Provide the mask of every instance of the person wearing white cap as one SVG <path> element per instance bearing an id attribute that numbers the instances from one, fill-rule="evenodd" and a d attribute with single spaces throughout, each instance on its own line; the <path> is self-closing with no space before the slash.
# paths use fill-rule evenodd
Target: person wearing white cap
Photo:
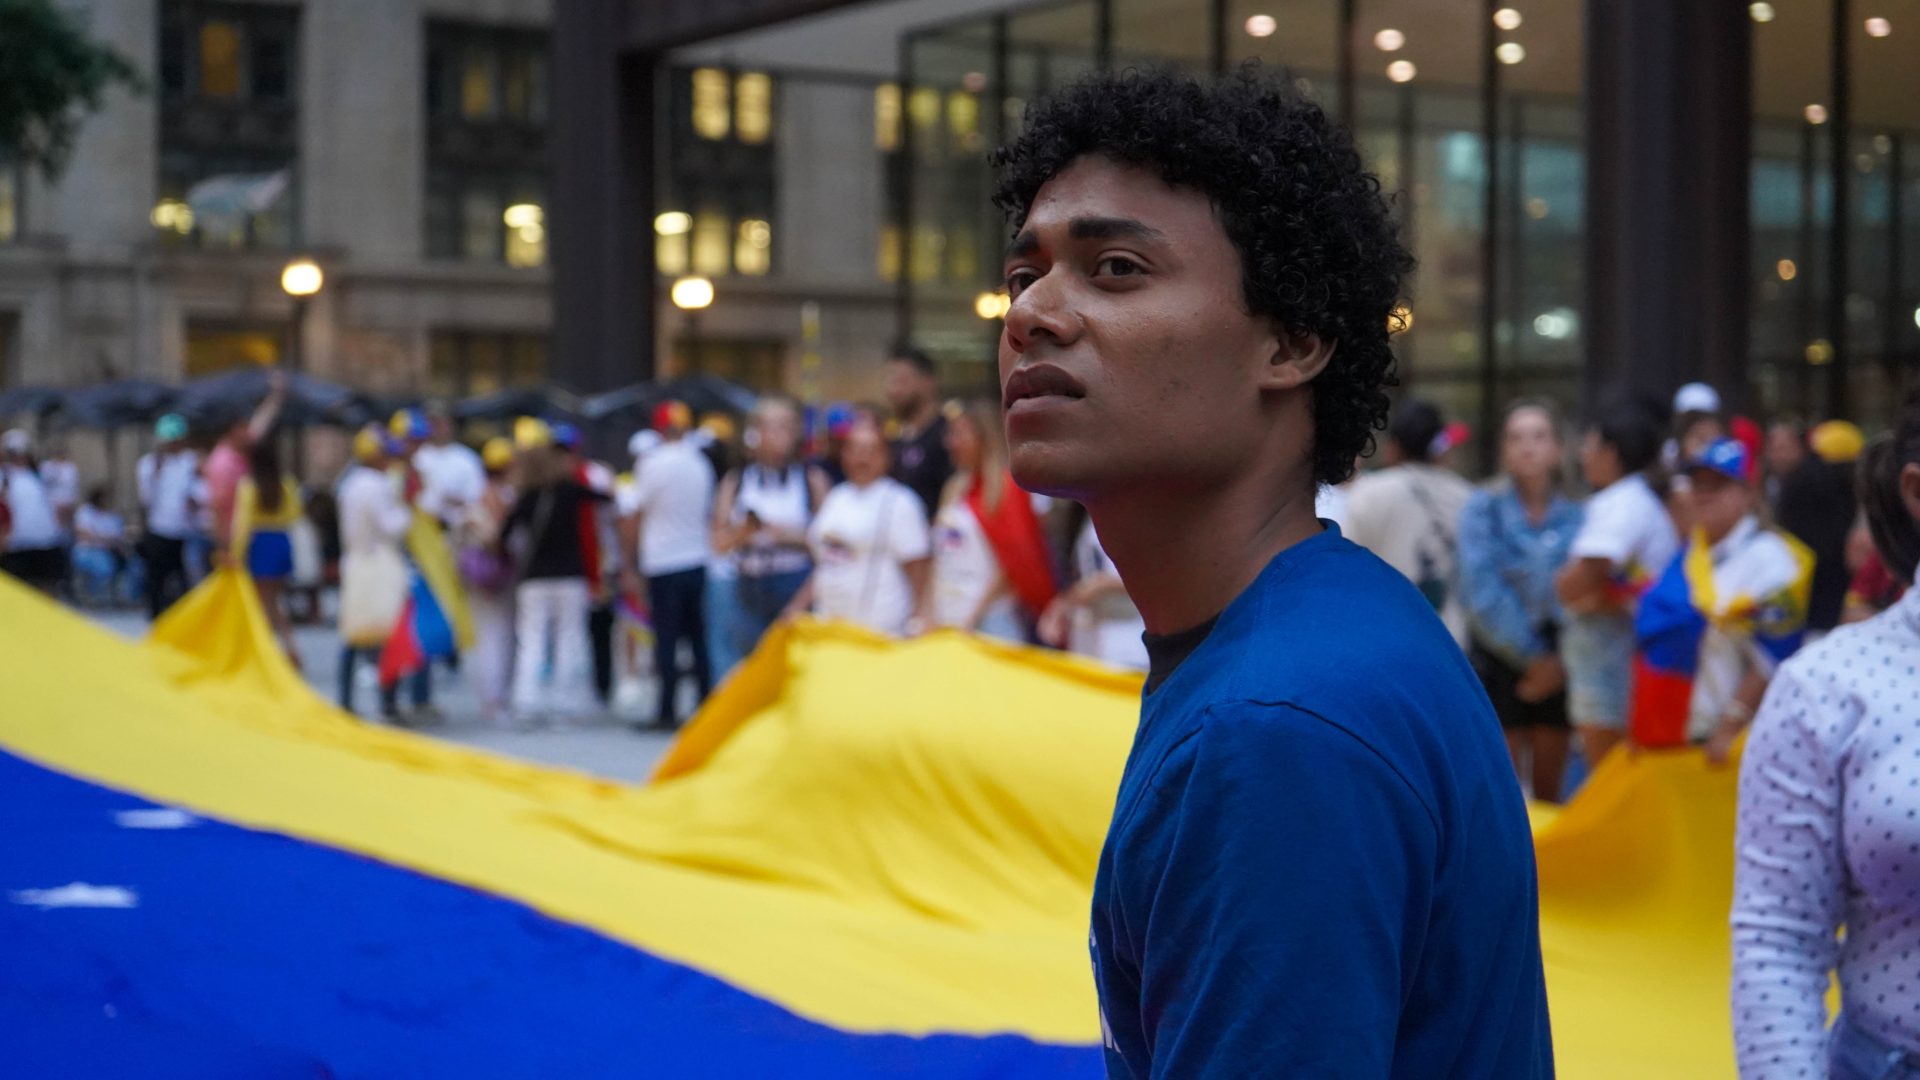
<path id="1" fill-rule="evenodd" d="M 1689 413 L 1697 413 L 1720 414 L 1722 407 L 1722 402 L 1719 393 L 1711 386 L 1702 382 L 1691 382 L 1679 388 L 1673 400 L 1673 413 L 1677 416 Z"/>
<path id="2" fill-rule="evenodd" d="M 7 510 L 4 542 L 0 544 L 0 570 L 50 594 L 58 590 L 66 577 L 66 563 L 61 530 L 54 506 L 32 456 L 32 439 L 25 430 L 13 429 L 0 436 L 0 500 Z"/>

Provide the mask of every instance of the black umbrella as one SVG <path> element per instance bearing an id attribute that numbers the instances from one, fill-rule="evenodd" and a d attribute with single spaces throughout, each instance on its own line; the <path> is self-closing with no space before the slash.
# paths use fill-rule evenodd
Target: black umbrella
<path id="1" fill-rule="evenodd" d="M 696 414 L 719 412 L 745 414 L 752 410 L 758 399 L 756 392 L 720 377 L 706 374 L 698 374 L 674 379 L 660 388 L 660 396 L 664 399 L 678 400 L 686 404 Z"/>
<path id="2" fill-rule="evenodd" d="M 583 404 L 578 396 L 562 388 L 548 385 L 509 388 L 459 401 L 452 410 L 455 419 L 504 421 L 523 416 L 530 416 L 552 421 L 577 421 L 583 417 Z"/>
<path id="3" fill-rule="evenodd" d="M 245 367 L 190 381 L 179 389 L 173 408 L 197 428 L 220 428 L 246 418 L 270 390 L 270 371 L 262 367 Z M 354 418 L 367 415 L 369 398 L 357 391 L 303 374 L 289 376 L 288 395 L 280 420 L 295 425 L 322 424 L 354 427 Z"/>
<path id="4" fill-rule="evenodd" d="M 108 429 L 151 422 L 170 409 L 176 396 L 174 388 L 154 380 L 135 377 L 117 380 L 75 390 L 67 394 L 63 410 L 75 423 L 84 426 Z"/>
<path id="5" fill-rule="evenodd" d="M 65 402 L 70 390 L 48 387 L 23 386 L 0 392 L 0 419 L 22 413 L 43 416 L 59 410 Z"/>
<path id="6" fill-rule="evenodd" d="M 590 396 L 583 402 L 582 413 L 585 419 L 596 422 L 631 413 L 645 414 L 662 398 L 657 385 L 651 382 L 641 382 Z"/>

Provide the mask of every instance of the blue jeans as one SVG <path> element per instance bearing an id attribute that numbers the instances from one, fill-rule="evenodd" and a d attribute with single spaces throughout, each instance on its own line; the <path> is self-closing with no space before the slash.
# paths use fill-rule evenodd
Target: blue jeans
<path id="1" fill-rule="evenodd" d="M 711 691 L 713 683 L 705 622 L 706 569 L 699 567 L 690 570 L 648 577 L 646 581 L 655 635 L 655 667 L 660 679 L 658 727 L 678 728 L 680 719 L 677 714 L 677 691 L 682 673 L 678 663 L 678 646 L 684 640 L 691 646 L 693 668 L 689 673 L 695 680 L 699 701 L 703 701 Z"/>
<path id="2" fill-rule="evenodd" d="M 1829 1037 L 1830 1080 L 1920 1080 L 1920 1056 L 1889 1046 L 1851 1024 L 1843 1011 L 1835 1023 Z"/>

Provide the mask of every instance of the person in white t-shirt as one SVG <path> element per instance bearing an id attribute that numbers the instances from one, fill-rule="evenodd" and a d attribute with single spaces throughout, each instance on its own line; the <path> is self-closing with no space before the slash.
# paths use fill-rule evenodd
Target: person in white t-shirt
<path id="1" fill-rule="evenodd" d="M 123 517 L 111 507 L 109 490 L 106 484 L 97 484 L 89 493 L 87 500 L 76 508 L 73 520 L 72 568 L 76 598 L 83 604 L 111 604 L 119 598 L 118 582 L 125 563 L 126 524 Z"/>
<path id="2" fill-rule="evenodd" d="M 1038 520 L 1029 510 L 1005 502 L 1011 499 L 1032 499 L 1013 482 L 1008 469 L 1001 410 L 997 402 L 977 401 L 946 410 L 945 444 L 956 473 L 944 487 L 933 527 L 930 615 L 934 626 L 953 627 L 1015 642 L 1026 641 L 1028 617 L 1022 614 L 1023 608 L 981 517 L 1003 512 L 1026 527 L 1033 552 L 1045 551 Z M 975 507 L 972 493 L 977 485 L 979 505 Z"/>
<path id="3" fill-rule="evenodd" d="M 1582 450 L 1582 467 L 1596 493 L 1587 503 L 1584 520 L 1571 545 L 1568 563 L 1555 582 L 1558 595 L 1569 616 L 1562 631 L 1561 650 L 1568 680 L 1568 711 L 1588 766 L 1595 766 L 1624 737 L 1631 687 L 1635 636 L 1633 622 L 1638 599 L 1666 570 L 1680 550 L 1680 539 L 1663 499 L 1644 474 L 1660 460 L 1663 434 L 1661 421 L 1648 407 L 1624 400 L 1608 405 L 1588 432 Z"/>
<path id="4" fill-rule="evenodd" d="M 645 578 L 646 597 L 655 636 L 655 663 L 660 682 L 658 713 L 654 727 L 671 730 L 678 727 L 679 647 L 684 640 L 690 648 L 698 699 L 703 701 L 713 687 L 704 608 L 707 566 L 711 556 L 711 517 L 716 475 L 706 455 L 687 437 L 692 425 L 690 411 L 684 403 L 666 400 L 655 409 L 654 426 L 663 442 L 639 460 L 633 482 L 621 507 L 622 583 L 624 591 L 638 593 L 637 573 Z"/>
<path id="5" fill-rule="evenodd" d="M 790 612 L 811 608 L 819 618 L 846 620 L 883 634 L 898 635 L 925 629 L 931 539 L 923 503 L 912 490 L 888 477 L 891 453 L 878 426 L 863 422 L 850 429 L 842 449 L 842 466 L 848 479 L 831 490 L 812 523 L 808 535 L 816 566 L 807 586 L 796 597 Z"/>
<path id="6" fill-rule="evenodd" d="M 457 529 L 467 518 L 472 507 L 480 501 L 487 487 L 487 473 L 480 454 L 454 439 L 451 417 L 443 408 L 429 410 L 429 438 L 413 452 L 412 463 L 421 483 L 417 506 L 441 521 L 450 530 Z"/>
<path id="7" fill-rule="evenodd" d="M 1433 460 L 1450 447 L 1444 419 L 1436 408 L 1424 401 L 1408 400 L 1395 407 L 1386 450 L 1387 467 L 1354 480 L 1349 491 L 1342 530 L 1347 539 L 1368 548 L 1414 583 L 1438 612 L 1458 643 L 1466 647 L 1469 620 L 1457 587 L 1457 530 L 1461 514 L 1474 489 L 1465 479 Z"/>
<path id="8" fill-rule="evenodd" d="M 33 458 L 31 437 L 23 430 L 14 429 L 0 436 L 0 497 L 7 509 L 8 528 L 0 543 L 0 569 L 49 594 L 58 590 L 66 576 L 66 558 L 62 545 L 63 535 L 55 508 Z"/>
<path id="9" fill-rule="evenodd" d="M 1085 520 L 1073 544 L 1074 585 L 1062 591 L 1040 620 L 1037 634 L 1044 643 L 1120 667 L 1146 671 L 1150 662 L 1144 641 L 1145 623 L 1101 545 L 1090 518 Z"/>
<path id="10" fill-rule="evenodd" d="M 830 485 L 823 471 L 809 466 L 799 455 L 802 421 L 799 406 L 789 398 L 762 397 L 750 414 L 746 442 L 752 460 L 724 477 L 716 500 L 714 530 L 716 552 L 733 573 L 730 605 L 711 605 L 708 614 L 717 639 L 713 657 L 720 677 L 752 652 L 763 635 L 804 586 L 813 568 L 806 535 L 815 509 L 825 502 Z"/>
<path id="11" fill-rule="evenodd" d="M 64 439 L 57 436 L 48 440 L 45 453 L 39 462 L 38 471 L 48 493 L 64 536 L 71 537 L 75 512 L 81 501 L 80 475 L 78 465 L 69 458 Z"/>

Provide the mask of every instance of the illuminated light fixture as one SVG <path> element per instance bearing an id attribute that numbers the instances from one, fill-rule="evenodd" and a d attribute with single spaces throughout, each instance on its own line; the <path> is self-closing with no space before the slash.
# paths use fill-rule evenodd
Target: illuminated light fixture
<path id="1" fill-rule="evenodd" d="M 1405 60 L 1399 60 L 1389 64 L 1386 70 L 1387 78 L 1396 83 L 1406 83 L 1414 79 L 1417 73 L 1417 68 L 1412 62 Z"/>
<path id="2" fill-rule="evenodd" d="M 692 215 L 682 211 L 668 211 L 660 214 L 653 220 L 656 233 L 662 236 L 674 236 L 686 234 L 692 229 Z"/>
<path id="3" fill-rule="evenodd" d="M 1804 113 L 1805 118 L 1808 123 L 1815 125 L 1824 124 L 1828 118 L 1828 110 L 1823 104 L 1813 103 L 1806 106 Z"/>
<path id="4" fill-rule="evenodd" d="M 1804 353 L 1806 361 L 1812 365 L 1819 366 L 1827 364 L 1832 361 L 1834 354 L 1833 346 L 1829 341 L 1823 338 L 1814 340 L 1807 345 Z"/>
<path id="5" fill-rule="evenodd" d="M 1889 19 L 1875 16 L 1865 20 L 1864 27 L 1867 34 L 1874 38 L 1884 38 L 1889 36 L 1891 32 L 1891 25 Z"/>
<path id="6" fill-rule="evenodd" d="M 1493 16 L 1494 23 L 1500 30 L 1511 31 L 1518 29 L 1523 24 L 1523 16 L 1519 11 L 1510 7 L 1498 9 Z"/>
<path id="7" fill-rule="evenodd" d="M 1406 36 L 1402 31 L 1392 28 L 1386 28 L 1377 32 L 1373 39 L 1376 48 L 1385 52 L 1396 52 L 1405 46 Z"/>
<path id="8" fill-rule="evenodd" d="M 183 235 L 191 232 L 194 224 L 194 214 L 186 203 L 177 199 L 161 199 L 154 207 L 150 215 L 150 220 L 153 226 L 158 229 L 173 231 Z"/>
<path id="9" fill-rule="evenodd" d="M 1776 273 L 1781 281 L 1793 281 L 1797 275 L 1797 265 L 1792 259 L 1784 258 L 1778 261 L 1776 265 Z"/>
<path id="10" fill-rule="evenodd" d="M 1273 16 L 1265 14 L 1257 14 L 1249 17 L 1244 24 L 1244 30 L 1249 36 L 1257 38 L 1265 38 L 1273 35 L 1277 29 L 1277 21 Z"/>
<path id="11" fill-rule="evenodd" d="M 1010 309 L 1011 299 L 1005 291 L 989 291 L 979 293 L 974 300 L 974 309 L 977 316 L 983 320 L 991 321 L 1004 318 Z"/>
<path id="12" fill-rule="evenodd" d="M 976 71 L 969 71 L 962 76 L 962 87 L 971 93 L 981 93 L 987 88 L 988 82 L 986 74 Z"/>
<path id="13" fill-rule="evenodd" d="M 1526 204 L 1526 211 L 1529 217 L 1535 220 L 1543 220 L 1549 215 L 1550 209 L 1549 203 L 1543 198 L 1536 197 L 1528 200 Z"/>
<path id="14" fill-rule="evenodd" d="M 1414 324 L 1414 315 L 1410 307 L 1403 305 L 1398 305 L 1391 311 L 1387 321 L 1387 327 L 1390 335 L 1403 333 L 1412 328 Z"/>
<path id="15" fill-rule="evenodd" d="M 1913 320 L 1917 328 L 1920 327 L 1920 307 L 1916 307 L 1913 313 Z"/>
<path id="16" fill-rule="evenodd" d="M 707 308 L 713 303 L 715 292 L 713 283 L 710 279 L 698 276 L 690 276 L 677 279 L 671 287 L 670 296 L 672 303 L 682 310 L 695 311 Z"/>
<path id="17" fill-rule="evenodd" d="M 518 230 L 536 229 L 543 225 L 543 211 L 538 205 L 527 203 L 520 203 L 506 207 L 503 213 L 504 223 L 509 227 Z"/>
<path id="18" fill-rule="evenodd" d="M 1763 2 L 1754 2 L 1749 5 L 1749 13 L 1752 20 L 1757 23 L 1769 23 L 1775 18 L 1775 11 L 1771 3 Z"/>
<path id="19" fill-rule="evenodd" d="M 1565 340 L 1571 338 L 1577 329 L 1578 321 L 1574 312 L 1567 308 L 1557 308 L 1540 314 L 1533 321 L 1533 328 L 1536 334 L 1551 340 Z"/>
<path id="20" fill-rule="evenodd" d="M 1515 65 L 1525 60 L 1526 53 L 1523 45 L 1516 42 L 1505 42 L 1496 47 L 1495 52 L 1496 57 L 1502 64 Z"/>
<path id="21" fill-rule="evenodd" d="M 319 292 L 324 283 L 324 275 L 320 267 L 310 258 L 299 258 L 288 263 L 283 269 L 280 280 L 281 287 L 288 295 L 298 298 L 310 297 Z"/>
<path id="22" fill-rule="evenodd" d="M 1875 152 L 1884 155 L 1891 154 L 1892 140 L 1887 134 L 1878 134 L 1873 137 L 1872 144 Z"/>

